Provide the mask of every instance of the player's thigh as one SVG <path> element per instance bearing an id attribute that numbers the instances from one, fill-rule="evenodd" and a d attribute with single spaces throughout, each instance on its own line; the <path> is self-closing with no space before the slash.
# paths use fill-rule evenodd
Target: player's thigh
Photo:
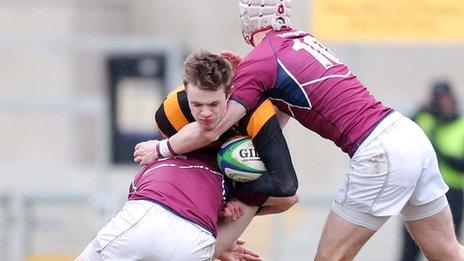
<path id="1" fill-rule="evenodd" d="M 416 242 L 428 258 L 432 260 L 457 260 L 458 254 L 463 249 L 459 245 L 454 232 L 452 218 L 450 210 L 448 206 L 446 206 L 433 215 L 427 217 L 422 219 L 414 220 L 405 222 L 406 227 Z M 432 205 L 428 208 L 434 209 L 446 202 L 446 198 L 443 197 L 425 205 Z"/>
<path id="2" fill-rule="evenodd" d="M 376 231 L 353 223 L 340 216 L 332 210 L 329 214 L 321 236 L 316 256 L 316 260 L 347 260 L 352 259 L 366 242 Z"/>

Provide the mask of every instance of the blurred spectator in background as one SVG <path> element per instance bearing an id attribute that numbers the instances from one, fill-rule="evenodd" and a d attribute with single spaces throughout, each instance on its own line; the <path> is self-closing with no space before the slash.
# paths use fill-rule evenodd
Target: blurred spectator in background
<path id="1" fill-rule="evenodd" d="M 464 198 L 463 194 L 464 180 L 464 119 L 461 115 L 458 108 L 458 104 L 450 83 L 446 81 L 436 81 L 432 87 L 430 100 L 415 114 L 414 119 L 427 135 L 434 146 L 439 162 L 439 167 L 445 181 L 450 188 L 446 195 L 451 209 L 454 223 L 455 232 L 459 239 L 463 214 Z M 405 228 L 403 228 L 403 247 L 401 261 L 407 261 L 418 260 L 420 250 L 411 237 Z"/>

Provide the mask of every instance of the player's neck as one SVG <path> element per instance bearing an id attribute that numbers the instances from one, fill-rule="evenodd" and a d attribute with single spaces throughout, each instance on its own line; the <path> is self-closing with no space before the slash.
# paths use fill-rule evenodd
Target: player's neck
<path id="1" fill-rule="evenodd" d="M 273 29 L 271 29 L 257 33 L 253 36 L 253 40 L 254 44 L 255 47 L 259 45 L 265 37 L 268 32 L 272 30 Z"/>

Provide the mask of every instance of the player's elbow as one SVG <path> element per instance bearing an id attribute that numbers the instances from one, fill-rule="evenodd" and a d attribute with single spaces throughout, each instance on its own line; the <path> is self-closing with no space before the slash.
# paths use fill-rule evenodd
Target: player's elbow
<path id="1" fill-rule="evenodd" d="M 291 197 L 295 195 L 297 191 L 298 187 L 298 181 L 296 178 L 287 182 L 281 186 L 281 190 L 279 194 L 281 194 L 278 196 L 285 197 Z"/>
<path id="2" fill-rule="evenodd" d="M 295 194 L 295 195 L 286 198 L 288 208 L 289 208 L 298 203 L 299 202 L 299 198 L 298 195 Z"/>
<path id="3" fill-rule="evenodd" d="M 282 198 L 282 199 L 276 207 L 277 208 L 279 209 L 279 212 L 284 212 L 286 211 L 299 202 L 299 198 L 296 194 L 290 197 L 288 197 Z"/>

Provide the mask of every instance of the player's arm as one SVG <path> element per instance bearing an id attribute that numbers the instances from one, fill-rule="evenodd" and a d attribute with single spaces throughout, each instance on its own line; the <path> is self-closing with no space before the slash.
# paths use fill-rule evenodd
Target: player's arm
<path id="1" fill-rule="evenodd" d="M 219 256 L 231 250 L 233 244 L 240 236 L 251 222 L 253 217 L 257 215 L 276 214 L 285 211 L 298 202 L 298 198 L 295 194 L 295 196 L 283 198 L 270 197 L 259 207 L 247 204 L 237 200 L 231 199 L 241 206 L 241 216 L 232 222 L 225 223 L 221 222 L 218 227 L 218 231 L 216 249 L 216 255 Z"/>
<path id="2" fill-rule="evenodd" d="M 170 143 L 174 151 L 179 154 L 184 154 L 203 147 L 215 141 L 226 131 L 230 128 L 246 114 L 246 110 L 244 106 L 233 100 L 229 100 L 225 115 L 215 128 L 209 131 L 205 130 L 196 122 L 190 123 L 180 130 L 174 135 L 169 138 Z"/>
<path id="3" fill-rule="evenodd" d="M 249 117 L 248 121 L 241 121 L 246 123 L 247 132 L 252 139 L 254 146 L 265 166 L 267 170 L 265 174 L 261 175 L 257 180 L 245 183 L 236 183 L 236 189 L 240 191 L 247 191 L 269 196 L 280 197 L 287 197 L 295 195 L 298 187 L 298 180 L 292 162 L 289 150 L 276 116 L 274 108 L 269 100 L 265 100 Z"/>

